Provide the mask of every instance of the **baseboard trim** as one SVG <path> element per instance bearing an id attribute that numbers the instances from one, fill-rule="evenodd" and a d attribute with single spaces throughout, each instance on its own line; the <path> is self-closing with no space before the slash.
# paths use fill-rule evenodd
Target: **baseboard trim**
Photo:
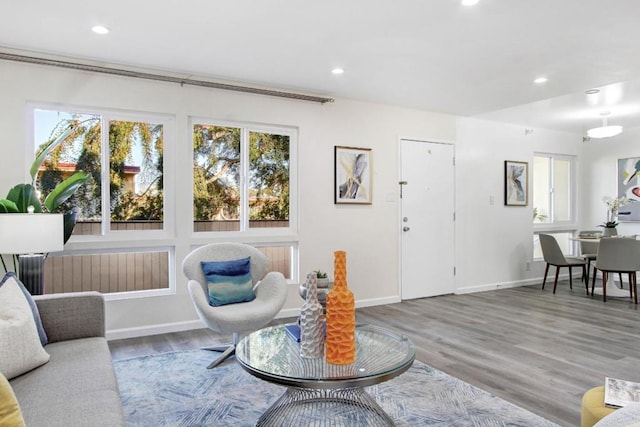
<path id="1" fill-rule="evenodd" d="M 515 281 L 507 282 L 503 282 L 473 286 L 463 287 L 456 289 L 455 294 L 464 294 L 480 292 L 511 288 L 530 285 L 540 283 L 541 279 L 537 278 L 535 279 L 530 279 Z"/>
<path id="2" fill-rule="evenodd" d="M 106 333 L 107 340 L 114 340 L 131 338 L 178 332 L 205 328 L 205 325 L 199 320 L 193 320 L 191 321 L 186 321 L 144 326 L 128 328 L 109 330 Z M 400 296 L 394 296 L 396 297 L 379 298 L 356 301 L 356 308 L 382 305 L 400 302 Z M 276 319 L 298 317 L 300 313 L 300 308 L 289 308 L 281 311 L 276 317 Z"/>
<path id="3" fill-rule="evenodd" d="M 107 340 L 112 340 L 132 338 L 146 336 L 185 331 L 205 328 L 205 325 L 199 320 L 194 320 L 190 321 L 186 321 L 144 326 L 128 328 L 109 330 L 106 333 Z"/>

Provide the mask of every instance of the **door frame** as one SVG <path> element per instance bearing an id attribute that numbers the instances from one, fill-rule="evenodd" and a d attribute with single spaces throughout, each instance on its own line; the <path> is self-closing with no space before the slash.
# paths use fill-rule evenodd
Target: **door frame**
<path id="1" fill-rule="evenodd" d="M 453 209 L 456 216 L 453 226 L 453 254 L 454 268 L 456 268 L 457 260 L 457 248 L 456 244 L 457 226 L 457 196 L 456 173 L 456 146 L 455 141 L 436 138 L 429 138 L 399 135 L 397 143 L 398 162 L 397 167 L 398 169 L 396 185 L 400 187 L 399 183 L 402 178 L 401 174 L 402 170 L 402 141 L 406 140 L 418 142 L 451 145 L 453 149 L 454 165 L 453 182 L 454 204 Z M 400 301 L 402 301 L 402 234 L 401 229 L 402 225 L 402 200 L 400 196 L 400 191 L 398 188 L 398 197 L 397 216 L 396 223 L 398 235 L 397 244 L 398 255 L 397 289 L 397 294 Z M 457 274 L 453 275 L 453 293 L 457 294 L 458 287 L 457 280 Z"/>

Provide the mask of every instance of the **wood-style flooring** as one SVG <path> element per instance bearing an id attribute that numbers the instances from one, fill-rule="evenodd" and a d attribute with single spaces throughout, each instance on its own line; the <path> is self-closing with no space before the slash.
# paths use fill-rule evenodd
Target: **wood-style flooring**
<path id="1" fill-rule="evenodd" d="M 569 290 L 568 281 L 560 282 L 556 295 L 552 294 L 552 284 L 543 291 L 539 285 L 462 295 L 451 295 L 405 301 L 401 303 L 357 309 L 357 323 L 370 323 L 386 327 L 408 336 L 416 346 L 416 359 L 564 426 L 579 426 L 581 399 L 585 390 L 603 384 L 606 375 L 640 382 L 640 311 L 629 299 L 609 298 L 605 304 L 599 296 L 587 297 L 583 284 L 574 279 L 573 290 Z M 110 346 L 114 360 L 150 354 L 196 348 L 231 339 L 203 329 L 192 331 L 112 341 Z M 273 323 L 289 322 L 294 319 L 279 319 Z"/>

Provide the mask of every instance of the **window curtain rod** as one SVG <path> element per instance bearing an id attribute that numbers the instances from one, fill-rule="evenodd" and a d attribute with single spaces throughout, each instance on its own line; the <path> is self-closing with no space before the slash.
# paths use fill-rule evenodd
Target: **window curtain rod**
<path id="1" fill-rule="evenodd" d="M 42 65 L 85 71 L 151 80 L 161 81 L 180 84 L 181 86 L 188 85 L 204 87 L 248 93 L 285 98 L 306 101 L 317 102 L 322 104 L 334 102 L 333 98 L 315 96 L 272 90 L 243 86 L 213 82 L 209 81 L 175 77 L 158 74 L 138 72 L 114 68 L 77 63 L 51 59 L 20 55 L 0 52 L 0 59 Z"/>

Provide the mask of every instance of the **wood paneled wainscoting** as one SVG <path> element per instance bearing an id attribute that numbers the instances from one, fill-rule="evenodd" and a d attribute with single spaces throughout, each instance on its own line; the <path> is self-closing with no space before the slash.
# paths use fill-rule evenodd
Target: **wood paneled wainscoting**
<path id="1" fill-rule="evenodd" d="M 137 291 L 159 289 L 167 289 L 169 285 L 169 252 L 161 251 L 101 252 L 96 249 L 95 253 L 49 256 L 45 263 L 45 294 L 84 291 L 95 291 L 106 293 Z M 286 278 L 291 278 L 291 248 L 287 246 L 266 246 L 258 247 L 269 259 L 269 271 L 278 271 L 284 274 Z M 119 230 L 161 229 L 161 222 L 139 221 L 115 224 Z M 73 234 L 100 234 L 100 223 L 78 223 Z M 287 221 L 256 221 L 255 227 L 282 227 Z M 179 266 L 182 260 L 177 261 L 178 281 L 182 277 Z M 230 225 L 217 224 L 221 230 Z M 216 227 L 210 226 L 208 231 Z M 276 222 L 280 224 L 269 224 Z"/>

